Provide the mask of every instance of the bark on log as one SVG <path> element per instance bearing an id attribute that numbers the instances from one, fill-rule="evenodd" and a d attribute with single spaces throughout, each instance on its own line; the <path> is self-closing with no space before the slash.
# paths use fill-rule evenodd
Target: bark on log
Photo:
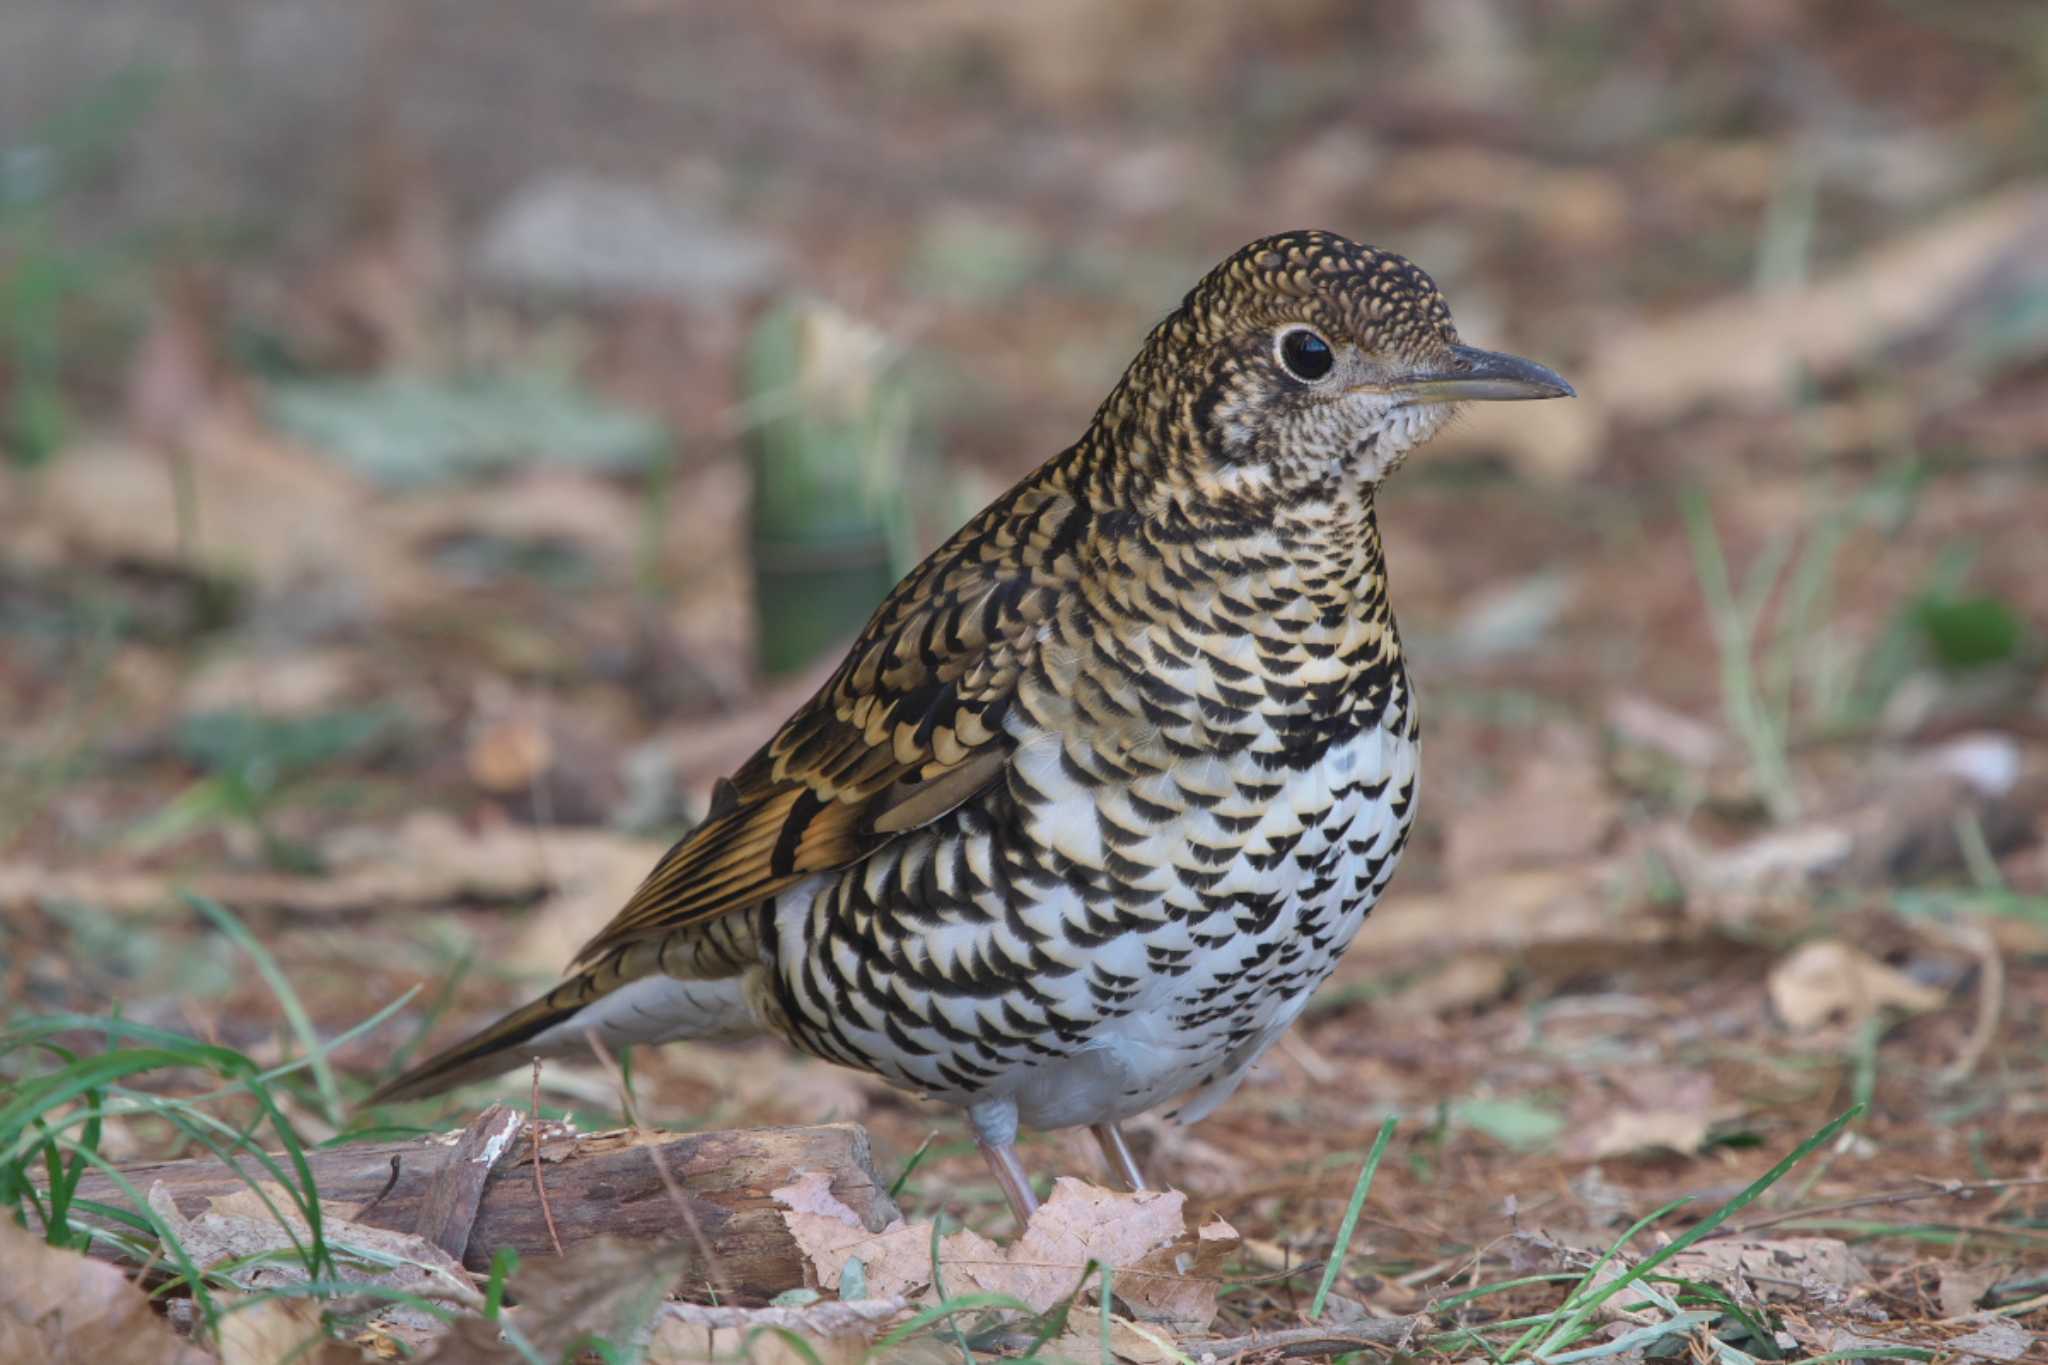
<path id="1" fill-rule="evenodd" d="M 877 1232 L 899 1215 L 874 1168 L 867 1133 L 854 1123 L 681 1134 L 614 1132 L 543 1137 L 541 1151 L 548 1206 L 565 1250 L 595 1235 L 680 1243 L 694 1253 L 679 1290 L 690 1298 L 712 1285 L 742 1301 L 763 1301 L 806 1282 L 806 1267 L 770 1193 L 808 1171 L 829 1172 L 833 1193 Z M 416 1232 L 438 1174 L 457 1150 L 449 1138 L 360 1144 L 307 1153 L 321 1200 L 361 1209 L 354 1221 L 383 1229 Z M 496 1249 L 510 1246 L 525 1259 L 555 1254 L 533 1180 L 531 1143 L 522 1132 L 490 1170 L 461 1258 L 472 1271 L 487 1271 Z M 162 1183 L 188 1217 L 203 1212 L 212 1198 L 247 1188 L 247 1182 L 216 1160 L 198 1159 L 125 1166 L 122 1173 L 143 1196 Z M 76 1197 L 129 1209 L 131 1203 L 109 1177 L 95 1173 L 83 1179 Z"/>

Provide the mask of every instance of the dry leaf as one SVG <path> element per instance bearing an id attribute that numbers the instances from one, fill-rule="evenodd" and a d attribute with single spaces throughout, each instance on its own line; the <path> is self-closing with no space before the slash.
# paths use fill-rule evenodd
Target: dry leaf
<path id="1" fill-rule="evenodd" d="M 310 1231 L 282 1189 L 247 1189 L 211 1199 L 205 1210 L 190 1218 L 181 1213 L 167 1185 L 158 1181 L 149 1189 L 146 1200 L 201 1270 L 238 1262 L 234 1270 L 217 1272 L 248 1290 L 275 1289 L 306 1283 L 308 1274 L 294 1247 L 310 1244 Z M 345 1279 L 476 1310 L 484 1302 L 459 1262 L 417 1235 L 376 1228 L 348 1221 L 346 1207 L 322 1202 L 322 1234 Z M 409 1338 L 436 1330 L 439 1320 L 421 1310 L 397 1303 L 379 1311 L 376 1319 Z M 282 1332 L 286 1326 L 264 1321 L 263 1332 Z"/>
<path id="2" fill-rule="evenodd" d="M 1871 1283 L 1868 1271 L 1843 1241 L 1820 1237 L 1789 1237 L 1765 1240 L 1718 1240 L 1701 1243 L 1673 1257 L 1666 1267 L 1671 1275 L 1711 1282 L 1727 1290 L 1741 1302 L 1805 1299 L 1841 1303 L 1846 1293 Z"/>
<path id="3" fill-rule="evenodd" d="M 206 1365 L 206 1354 L 179 1339 L 117 1267 L 50 1246 L 6 1219 L 0 1219 L 0 1360 L 55 1365 Z"/>
<path id="4" fill-rule="evenodd" d="M 2048 193 L 2029 188 L 1981 199 L 1923 230 L 1894 240 L 1872 250 L 1844 271 L 1808 287 L 1729 297 L 1679 317 L 1621 328 L 1586 367 L 1580 390 L 1600 396 L 1612 415 L 1643 423 L 1669 421 L 1699 403 L 1717 401 L 1756 406 L 1779 405 L 1794 374 L 1835 375 L 1911 335 L 1936 325 L 2007 262 L 2038 256 L 2048 238 Z"/>
<path id="5" fill-rule="evenodd" d="M 1003 1249 L 968 1229 L 940 1240 L 939 1271 L 948 1293 L 983 1292 L 1011 1295 L 1042 1312 L 1088 1286 L 1082 1282 L 1089 1263 L 1111 1266 L 1114 1292 L 1139 1313 L 1203 1326 L 1214 1311 L 1218 1267 L 1237 1244 L 1235 1231 L 1216 1221 L 1189 1238 L 1182 1216 L 1184 1196 L 1178 1192 L 1113 1193 L 1064 1176 L 1017 1241 Z M 861 1260 L 869 1292 L 884 1296 L 920 1297 L 932 1287 L 931 1225 L 897 1221 L 879 1233 L 868 1233 L 854 1213 L 831 1195 L 827 1176 L 813 1172 L 771 1194 L 785 1207 L 784 1220 L 824 1289 L 836 1291 L 848 1259 Z M 1183 1275 L 1173 1264 L 1182 1255 L 1192 1256 L 1191 1273 Z"/>
<path id="6" fill-rule="evenodd" d="M 1205 1330 L 1215 1317 L 1225 1264 L 1235 1257 L 1242 1243 L 1235 1229 L 1221 1219 L 1213 1219 L 1199 1229 L 1192 1241 L 1185 1236 L 1148 1254 L 1126 1272 L 1113 1276 L 1112 1291 L 1143 1322 L 1167 1325 L 1177 1331 L 1190 1332 Z"/>
<path id="7" fill-rule="evenodd" d="M 1392 1018 L 1412 1018 L 1448 1014 L 1492 1002 L 1506 993 L 1511 979 L 1511 959 L 1504 954 L 1478 951 L 1463 953 L 1392 994 L 1378 1005 Z"/>
<path id="8" fill-rule="evenodd" d="M 1501 872 L 1468 880 L 1435 892 L 1410 891 L 1383 901 L 1373 912 L 1373 961 L 1382 965 L 1402 951 L 1422 951 L 1437 959 L 1451 951 L 1479 948 L 1520 948 L 1535 944 L 1596 943 L 1609 952 L 1626 953 L 1633 945 L 1658 944 L 1671 937 L 1671 926 L 1647 915 L 1615 916 L 1609 887 L 1618 878 L 1633 871 L 1623 863 L 1604 858 L 1588 864 Z M 1365 957 L 1353 955 L 1351 971 L 1368 970 Z"/>
<path id="9" fill-rule="evenodd" d="M 505 1316 L 542 1360 L 560 1360 L 577 1344 L 593 1336 L 619 1347 L 645 1339 L 667 1296 L 695 1253 L 684 1241 L 660 1245 L 602 1237 L 579 1244 L 564 1258 L 532 1257 L 522 1262 L 510 1280 L 509 1293 L 524 1306 L 506 1310 Z M 507 1365 L 527 1358 L 499 1339 L 499 1328 L 476 1317 L 459 1320 L 429 1359 L 435 1365 Z"/>
<path id="10" fill-rule="evenodd" d="M 1696 1109 L 1658 1109 L 1654 1110 L 1626 1110 L 1610 1114 L 1594 1128 L 1585 1143 L 1583 1155 L 1596 1159 L 1653 1150 L 1666 1150 L 1685 1155 L 1696 1153 L 1705 1141 L 1710 1125 L 1708 1112 Z"/>
<path id="11" fill-rule="evenodd" d="M 484 791 L 496 794 L 524 795 L 555 760 L 553 741 L 537 716 L 531 713 L 520 715 L 502 715 L 480 720 L 474 727 L 465 749 L 465 764 L 472 781 Z"/>
<path id="12" fill-rule="evenodd" d="M 870 1343 L 911 1307 L 905 1298 L 824 1301 L 801 1307 L 730 1308 L 671 1303 L 664 1306 L 644 1358 L 648 1365 L 694 1365 L 745 1359 L 751 1365 L 802 1365 L 813 1356 L 826 1365 L 852 1365 L 865 1358 Z M 783 1333 L 800 1337 L 811 1355 L 799 1350 Z"/>
<path id="13" fill-rule="evenodd" d="M 1121 1316 L 1111 1318 L 1108 1345 L 1110 1358 L 1125 1365 L 1161 1365 L 1184 1358 L 1184 1353 L 1171 1336 L 1158 1326 L 1133 1322 Z M 1073 1362 L 1077 1365 L 1107 1365 L 1103 1352 L 1103 1341 L 1099 1325 L 1090 1323 L 1088 1331 L 1078 1324 L 1071 1325 L 1068 1331 L 1049 1345 L 1042 1354 L 1045 1358 Z"/>
<path id="14" fill-rule="evenodd" d="M 1811 1032 L 1838 1016 L 1859 1021 L 1888 1006 L 1916 1013 L 1941 1007 L 1946 997 L 1943 991 L 1917 982 L 1856 948 L 1836 940 L 1821 940 L 1805 944 L 1779 962 L 1770 972 L 1767 983 L 1771 1003 L 1779 1018 L 1794 1032 Z"/>
<path id="15" fill-rule="evenodd" d="M 1958 1352 L 1966 1359 L 1970 1358 L 2001 1361 L 2018 1361 L 2028 1358 L 2030 1351 L 2040 1340 L 2038 1336 L 2008 1318 L 1986 1314 L 1983 1327 L 1947 1342 L 1948 1349 Z"/>
<path id="16" fill-rule="evenodd" d="M 1989 1289 L 2003 1277 L 1999 1270 L 1991 1266 L 1962 1264 L 1945 1260 L 1938 1263 L 1938 1297 L 1944 1317 L 1955 1319 L 1965 1318 L 1974 1312 Z"/>
<path id="17" fill-rule="evenodd" d="M 223 1302 L 224 1314 L 220 1323 L 219 1343 L 222 1365 L 359 1365 L 365 1358 L 358 1349 L 328 1337 L 322 1325 L 320 1306 L 306 1299 L 278 1298 L 235 1307 L 231 1298 Z"/>
<path id="18" fill-rule="evenodd" d="M 1717 1102 L 1712 1073 L 1693 1069 L 1650 1065 L 1616 1069 L 1608 1078 L 1619 1097 L 1582 1131 L 1570 1147 L 1574 1155 L 1596 1159 L 1660 1149 L 1690 1155 L 1703 1145 L 1711 1124 L 1741 1107 Z"/>
<path id="19" fill-rule="evenodd" d="M 151 913 L 178 903 L 176 890 L 187 889 L 241 910 L 288 910 L 303 914 L 340 913 L 466 902 L 493 904 L 544 902 L 529 935 L 530 947 L 512 950 L 506 964 L 556 972 L 580 944 L 611 916 L 667 845 L 601 831 L 502 826 L 471 830 L 439 812 L 418 812 L 390 830 L 342 830 L 321 845 L 329 870 L 319 877 L 254 872 L 177 876 L 115 870 L 64 870 L 25 860 L 0 863 L 0 905 L 71 900 L 91 904 L 111 914 Z"/>

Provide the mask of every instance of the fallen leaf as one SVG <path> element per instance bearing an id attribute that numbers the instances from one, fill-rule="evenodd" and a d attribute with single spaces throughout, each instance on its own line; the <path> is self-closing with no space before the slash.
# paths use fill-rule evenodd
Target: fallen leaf
<path id="1" fill-rule="evenodd" d="M 1505 954 L 1477 951 L 1460 954 L 1392 994 L 1377 1005 L 1394 1018 L 1407 1018 L 1454 1013 L 1496 1000 L 1507 991 L 1511 978 L 1511 959 Z"/>
<path id="2" fill-rule="evenodd" d="M 1383 963 L 1402 951 L 1425 951 L 1432 957 L 1470 948 L 1518 948 L 1536 944 L 1596 942 L 1616 951 L 1627 951 L 1631 944 L 1659 943 L 1671 937 L 1670 927 L 1644 915 L 1616 918 L 1607 889 L 1621 865 L 1604 859 L 1592 864 L 1524 869 L 1471 878 L 1435 892 L 1410 892 L 1388 898 L 1375 909 L 1373 923 L 1374 958 Z M 1352 971 L 1364 970 L 1367 959 L 1354 955 Z"/>
<path id="3" fill-rule="evenodd" d="M 183 888 L 243 911 L 287 910 L 307 915 L 462 903 L 540 905 L 527 943 L 504 959 L 509 966 L 553 972 L 620 906 L 667 845 L 603 831 L 501 826 L 472 830 L 442 813 L 422 811 L 389 829 L 345 828 L 323 841 L 320 850 L 328 870 L 319 876 L 235 872 L 180 876 L 109 869 L 60 869 L 29 860 L 0 862 L 0 905 L 77 901 L 111 914 L 146 914 L 179 904 L 178 891 Z"/>
<path id="4" fill-rule="evenodd" d="M 1220 1219 L 1213 1219 L 1198 1230 L 1192 1244 L 1184 1237 L 1149 1253 L 1122 1274 L 1112 1274 L 1112 1292 L 1139 1320 L 1186 1332 L 1205 1330 L 1215 1317 L 1226 1264 L 1236 1257 L 1242 1242 L 1234 1227 Z"/>
<path id="5" fill-rule="evenodd" d="M 1184 1359 L 1185 1354 L 1173 1338 L 1158 1326 L 1133 1322 L 1121 1316 L 1113 1316 L 1110 1321 L 1105 1358 L 1103 1336 L 1099 1323 L 1071 1324 L 1068 1331 L 1051 1343 L 1043 1354 L 1048 1358 L 1074 1362 L 1078 1365 L 1092 1365 L 1112 1359 L 1125 1365 L 1159 1365 Z"/>
<path id="6" fill-rule="evenodd" d="M 1946 1342 L 1947 1348 L 1970 1358 L 2006 1361 L 2016 1361 L 2026 1359 L 2039 1337 L 2012 1320 L 1988 1314 L 1984 1326 L 1975 1331 Z"/>
<path id="7" fill-rule="evenodd" d="M 684 1241 L 656 1245 L 601 1236 L 579 1244 L 564 1258 L 530 1257 L 511 1275 L 508 1294 L 523 1306 L 505 1310 L 504 1318 L 524 1339 L 533 1354 L 525 1354 L 500 1340 L 500 1327 L 473 1316 L 459 1320 L 428 1359 L 435 1365 L 495 1365 L 539 1358 L 553 1362 L 568 1356 L 573 1348 L 593 1338 L 618 1346 L 644 1338 L 694 1252 Z"/>
<path id="8" fill-rule="evenodd" d="M 469 737 L 465 750 L 465 764 L 472 781 L 484 791 L 496 794 L 525 795 L 555 759 L 553 741 L 536 714 L 530 713 L 481 717 Z"/>
<path id="9" fill-rule="evenodd" d="M 361 655 L 350 649 L 295 646 L 236 653 L 223 651 L 209 654 L 184 688 L 180 707 L 186 716 L 235 711 L 247 711 L 289 717 L 309 717 L 344 707 L 363 672 Z"/>
<path id="10" fill-rule="evenodd" d="M 1666 1268 L 1672 1275 L 1710 1282 L 1738 1295 L 1738 1301 L 1803 1300 L 1840 1303 L 1849 1292 L 1870 1284 L 1869 1272 L 1846 1244 L 1837 1239 L 1820 1237 L 1789 1237 L 1764 1240 L 1715 1240 L 1701 1243 L 1673 1257 Z"/>
<path id="11" fill-rule="evenodd" d="M 1090 1262 L 1111 1267 L 1113 1292 L 1139 1313 L 1203 1326 L 1213 1316 L 1220 1264 L 1238 1244 L 1235 1232 L 1219 1220 L 1189 1238 L 1182 1215 L 1184 1196 L 1178 1192 L 1113 1193 L 1063 1176 L 1017 1240 L 1004 1249 L 968 1229 L 940 1239 L 939 1270 L 948 1293 L 983 1292 L 1012 1296 L 1040 1312 L 1090 1287 L 1083 1279 Z M 827 1177 L 814 1171 L 770 1194 L 784 1206 L 784 1220 L 823 1288 L 835 1292 L 848 1259 L 861 1260 L 869 1294 L 923 1298 L 932 1287 L 931 1225 L 898 1220 L 879 1233 L 868 1233 L 854 1213 L 831 1195 Z M 1184 1254 L 1193 1261 L 1185 1275 L 1174 1264 Z"/>
<path id="12" fill-rule="evenodd" d="M 56 1365 L 207 1365 L 207 1354 L 180 1340 L 118 1268 L 48 1244 L 6 1219 L 0 1219 L 0 1360 Z"/>
<path id="13" fill-rule="evenodd" d="M 1687 1155 L 1697 1152 L 1705 1140 L 1710 1126 L 1709 1116 L 1702 1110 L 1680 1109 L 1626 1110 L 1610 1114 L 1594 1128 L 1584 1146 L 1583 1155 L 1596 1159 L 1653 1150 L 1665 1150 Z"/>
<path id="14" fill-rule="evenodd" d="M 852 1365 L 866 1357 L 870 1343 L 910 1308 L 909 1300 L 898 1298 L 819 1302 L 801 1307 L 732 1308 L 670 1303 L 664 1306 L 643 1356 L 648 1365 L 688 1365 L 744 1359 L 752 1365 Z M 798 1337 L 804 1349 L 788 1339 Z"/>
<path id="15" fill-rule="evenodd" d="M 211 1198 L 206 1209 L 191 1218 L 181 1212 L 165 1183 L 157 1182 L 147 1191 L 147 1202 L 196 1265 L 249 1291 L 287 1289 L 311 1278 L 298 1250 L 311 1244 L 311 1231 L 283 1189 L 270 1184 Z M 457 1260 L 421 1237 L 349 1222 L 345 1206 L 322 1202 L 321 1234 L 345 1280 L 475 1310 L 484 1301 Z M 375 1320 L 412 1339 L 439 1331 L 439 1319 L 406 1304 L 389 1304 L 377 1312 Z M 258 1347 L 297 1329 L 292 1323 L 263 1313 L 241 1330 L 248 1334 L 249 1365 L 267 1361 Z M 375 1307 L 384 1300 L 371 1299 L 364 1306 Z"/>
<path id="16" fill-rule="evenodd" d="M 224 1303 L 219 1332 L 219 1347 L 222 1365 L 359 1365 L 365 1358 L 358 1349 L 327 1336 L 318 1303 L 302 1298 L 275 1298 L 239 1305 L 230 1297 Z"/>
<path id="17" fill-rule="evenodd" d="M 1981 199 L 1922 230 L 1884 243 L 1834 275 L 1804 288 L 1745 294 L 1710 303 L 1690 313 L 1618 329 L 1585 368 L 1580 390 L 1599 395 L 1612 416 L 1650 425 L 1671 420 L 1693 407 L 1711 402 L 1757 407 L 1780 405 L 1794 375 L 1837 375 L 1954 313 L 2008 262 L 2038 259 L 2048 234 L 2048 193 L 2029 188 Z"/>
<path id="18" fill-rule="evenodd" d="M 449 381 L 398 373 L 362 378 L 324 376 L 276 382 L 269 389 L 269 415 L 284 429 L 371 483 L 396 490 L 428 486 L 515 469 L 535 461 L 614 472 L 643 472 L 664 457 L 666 433 L 657 420 L 550 373 L 488 374 Z"/>
<path id="19" fill-rule="evenodd" d="M 775 280 L 783 253 L 770 239 L 720 217 L 692 198 L 655 187 L 580 173 L 548 173 L 523 183 L 483 227 L 475 268 L 494 283 L 522 290 L 541 289 L 595 297 L 672 296 L 698 306 L 745 295 Z"/>
<path id="20" fill-rule="evenodd" d="M 1766 981 L 1770 1000 L 1780 1020 L 1795 1033 L 1811 1032 L 1838 1016 L 1859 1021 L 1886 1007 L 1917 1013 L 1941 1007 L 1946 992 L 1917 982 L 1854 947 L 1836 940 L 1818 940 L 1801 946 L 1773 967 Z"/>
<path id="21" fill-rule="evenodd" d="M 1675 1066 L 1639 1065 L 1615 1069 L 1607 1078 L 1615 1094 L 1602 1100 L 1596 1118 L 1580 1123 L 1568 1150 L 1572 1155 L 1593 1160 L 1659 1150 L 1691 1155 L 1702 1147 L 1712 1123 L 1740 1111 L 1740 1106 L 1717 1102 L 1712 1072 Z"/>
<path id="22" fill-rule="evenodd" d="M 1975 1311 L 1991 1286 L 2002 1278 L 1998 1270 L 1991 1266 L 1967 1264 L 1944 1260 L 1938 1263 L 1938 1297 L 1944 1317 L 1955 1319 L 1967 1317 Z"/>

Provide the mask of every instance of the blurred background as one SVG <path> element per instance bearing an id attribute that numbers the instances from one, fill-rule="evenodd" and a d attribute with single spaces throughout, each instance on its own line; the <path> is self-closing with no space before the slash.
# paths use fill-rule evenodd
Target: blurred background
<path id="1" fill-rule="evenodd" d="M 1619 4 L 1617 0 L 958 4 L 225 0 L 8 0 L 0 37 L 0 988 L 11 1009 L 109 1011 L 275 1056 L 295 1046 L 277 997 L 175 893 L 188 888 L 236 912 L 327 1035 L 424 984 L 407 1009 L 333 1058 L 350 1086 L 549 981 L 924 547 L 1079 433 L 1149 328 L 1212 263 L 1255 235 L 1317 225 L 1406 253 L 1436 276 L 1468 341 L 1553 364 L 1581 399 L 1473 412 L 1411 462 L 1381 499 L 1397 607 L 1425 708 L 1428 795 L 1396 887 L 1293 1039 L 1204 1127 L 1137 1135 L 1151 1168 L 1235 1222 L 1277 1267 L 1328 1231 L 1377 1117 L 1410 1114 L 1375 1194 L 1374 1254 L 1412 1270 L 1500 1232 L 1504 1195 L 1583 1227 L 1751 1174 L 1855 1098 L 1873 1105 L 1829 1159 L 1828 1182 L 2044 1172 L 2048 1083 L 2048 8 L 2032 0 Z M 669 1127 L 861 1117 L 888 1169 L 940 1131 L 905 1200 L 989 1221 L 1000 1207 L 957 1128 L 876 1083 L 762 1048 L 673 1048 L 637 1062 L 642 1111 Z M 1882 1292 L 1924 1308 L 1940 1296 L 1919 1239 L 1860 1232 Z M 617 1105 L 601 1071 L 551 1067 L 549 1102 L 590 1115 Z M 1420 1290 L 1393 1272 L 1364 1289 L 1390 1309 Z M 2008 1260 L 2040 1233 L 1971 1232 Z M 157 1154 L 169 1135 L 138 1127 L 108 1141 Z M 1032 1162 L 1093 1169 L 1055 1137 Z M 308 1100 L 305 1125 L 332 1132 L 341 1110 Z"/>

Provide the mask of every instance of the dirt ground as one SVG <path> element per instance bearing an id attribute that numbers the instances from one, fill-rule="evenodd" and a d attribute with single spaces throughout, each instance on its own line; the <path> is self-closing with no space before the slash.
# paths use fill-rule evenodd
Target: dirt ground
<path id="1" fill-rule="evenodd" d="M 749 515 L 747 338 L 775 300 L 818 296 L 889 338 L 927 485 L 906 514 L 923 544 L 1077 434 L 1149 326 L 1213 260 L 1264 231 L 1322 225 L 1404 251 L 1437 276 L 1469 341 L 1541 358 L 1577 384 L 1580 401 L 1474 413 L 1412 460 L 1381 499 L 1395 603 L 1425 711 L 1421 821 L 1394 887 L 1300 1026 L 1221 1112 L 1197 1127 L 1135 1126 L 1143 1166 L 1241 1236 L 1214 1321 L 1179 1345 L 1301 1328 L 1374 1131 L 1399 1114 L 1323 1320 L 1416 1314 L 1468 1288 L 1581 1269 L 1638 1218 L 1683 1195 L 1674 1236 L 1855 1104 L 1860 1116 L 1705 1245 L 1765 1244 L 1775 1267 L 1696 1270 L 1758 1308 L 1783 1359 L 1846 1351 L 2048 1359 L 2048 893 L 2048 30 L 2034 4 L 1303 4 L 1282 20 L 1233 5 L 644 4 L 492 23 L 454 2 L 369 24 L 314 87 L 224 85 L 250 119 L 276 100 L 303 151 L 204 155 L 207 57 L 159 73 L 131 115 L 114 75 L 37 130 L 0 133 L 61 169 L 0 201 L 0 390 L 9 446 L 0 481 L 0 995 L 13 1018 L 111 1011 L 276 1062 L 302 1048 L 277 989 L 180 892 L 227 905 L 268 951 L 322 1038 L 422 987 L 399 1014 L 331 1055 L 348 1093 L 545 984 L 817 675 L 762 676 Z M 632 1060 L 640 1116 L 672 1130 L 858 1119 L 893 1178 L 906 1214 L 1003 1233 L 1007 1216 L 959 1122 L 876 1082 L 760 1043 L 647 1050 Z M 443 390 L 473 375 L 558 376 L 576 401 L 481 454 L 428 436 L 394 381 Z M 550 1066 L 542 1105 L 592 1128 L 618 1122 L 604 1069 Z M 1551 1279 L 1438 1311 L 1431 1331 L 1550 1311 L 1566 1286 Z M 215 215 L 135 190 L 181 158 L 222 181 Z M 163 1125 L 111 1122 L 102 1149 L 117 1162 L 189 1152 Z M 1033 1171 L 1100 1177 L 1080 1136 L 1028 1141 Z M 380 1116 L 413 1126 L 460 1127 L 488 1090 Z M 1704 1329 L 1647 1349 L 1730 1357 Z M 250 194 L 269 164 L 306 199 Z M 312 1140 L 335 1133 L 311 1101 L 291 1115 Z M 44 1064 L 9 1052 L 0 1087 Z"/>

